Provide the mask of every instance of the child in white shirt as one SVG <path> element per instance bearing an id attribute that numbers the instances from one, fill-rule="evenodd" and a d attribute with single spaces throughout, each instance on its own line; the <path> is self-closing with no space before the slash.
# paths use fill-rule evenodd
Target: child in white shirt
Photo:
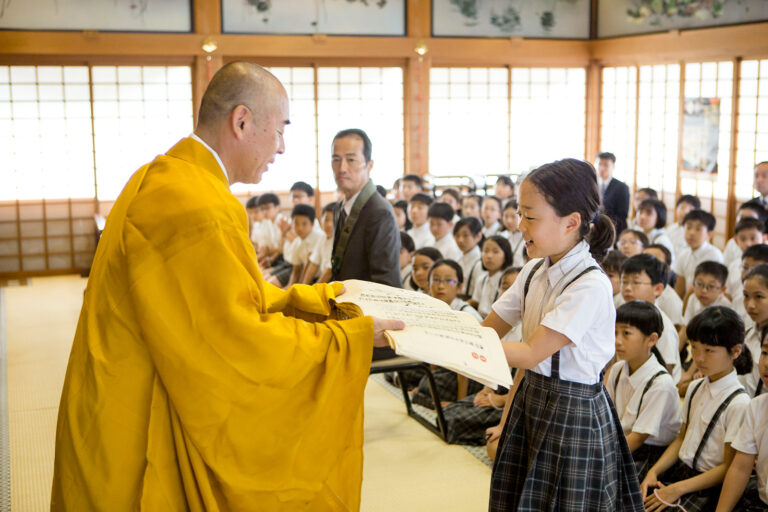
<path id="1" fill-rule="evenodd" d="M 434 199 L 423 193 L 416 193 L 411 198 L 408 204 L 408 217 L 412 223 L 412 228 L 407 231 L 413 240 L 417 250 L 423 247 L 430 247 L 434 246 L 434 237 L 431 233 L 428 217 L 428 210 Z"/>
<path id="2" fill-rule="evenodd" d="M 688 290 L 692 288 L 696 266 L 703 261 L 714 261 L 723 264 L 723 257 L 721 251 L 709 243 L 715 228 L 716 220 L 712 214 L 703 210 L 693 210 L 684 217 L 683 222 L 687 247 L 678 256 L 672 267 L 678 277 L 674 288 L 681 297 L 685 297 Z"/>
<path id="3" fill-rule="evenodd" d="M 734 230 L 735 234 L 731 241 L 734 241 L 738 250 L 738 256 L 729 263 L 725 263 L 728 268 L 727 292 L 733 300 L 742 294 L 741 270 L 742 272 L 742 257 L 743 251 L 752 246 L 765 243 L 765 226 L 763 222 L 755 218 L 745 217 L 738 221 Z M 726 253 L 723 258 L 727 262 Z"/>
<path id="4" fill-rule="evenodd" d="M 759 353 L 764 333 L 768 327 L 768 265 L 762 264 L 752 268 L 745 276 L 743 293 L 744 299 L 744 305 L 754 325 L 748 330 L 745 340 L 745 344 L 753 354 Z M 751 397 L 756 396 L 762 392 L 761 380 L 756 361 L 751 371 L 740 377 L 741 382 Z"/>
<path id="5" fill-rule="evenodd" d="M 654 304 L 657 297 L 663 292 L 667 277 L 667 266 L 655 257 L 648 254 L 641 254 L 629 258 L 622 266 L 621 282 L 622 294 L 626 302 L 641 300 Z M 675 383 L 679 382 L 682 372 L 682 367 L 680 359 L 678 334 L 671 320 L 665 315 L 663 311 L 659 310 L 663 323 L 663 330 L 656 345 L 666 364 L 666 368 L 670 373 Z"/>
<path id="6" fill-rule="evenodd" d="M 322 227 L 325 237 L 325 239 L 315 247 L 309 258 L 309 262 L 303 275 L 302 282 L 306 284 L 311 284 L 315 282 L 322 283 L 329 282 L 331 275 L 331 262 L 333 246 L 334 212 L 335 203 L 329 203 L 322 209 Z"/>
<path id="7" fill-rule="evenodd" d="M 742 219 L 754 219 L 759 221 L 764 224 L 768 216 L 768 212 L 762 204 L 757 200 L 754 199 L 741 204 L 737 210 L 736 223 L 737 227 Z M 723 252 L 724 264 L 730 268 L 736 262 L 740 261 L 741 255 L 744 249 L 736 238 L 736 230 L 733 237 L 729 239 Z M 763 243 L 765 240 L 761 240 L 759 243 Z"/>
<path id="8" fill-rule="evenodd" d="M 484 271 L 477 283 L 472 298 L 469 302 L 480 314 L 484 319 L 491 311 L 491 307 L 499 295 L 500 283 L 503 271 L 512 264 L 511 246 L 506 238 L 500 235 L 493 235 L 485 240 L 482 249 L 482 267 Z"/>
<path id="9" fill-rule="evenodd" d="M 674 504 L 688 510 L 711 510 L 715 505 L 728 463 L 733 453 L 731 444 L 735 439 L 750 400 L 737 378 L 737 373 L 749 372 L 752 365 L 749 349 L 744 348 L 744 330 L 742 321 L 732 309 L 715 305 L 695 317 L 688 326 L 687 336 L 692 342 L 695 362 L 705 377 L 692 382 L 687 391 L 683 405 L 683 425 L 678 436 L 648 472 L 641 485 L 647 510 L 662 510 L 665 504 Z"/>
<path id="10" fill-rule="evenodd" d="M 748 329 L 754 324 L 750 314 L 747 313 L 745 306 L 745 297 L 743 287 L 744 280 L 751 269 L 759 265 L 768 263 L 768 245 L 764 244 L 759 244 L 750 247 L 745 250 L 742 256 L 742 265 L 740 270 L 741 282 L 741 292 L 735 297 L 733 297 L 732 304 L 733 308 L 742 318 L 745 324 L 745 328 Z"/>
<path id="11" fill-rule="evenodd" d="M 611 281 L 615 308 L 625 303 L 621 293 L 621 287 L 620 283 L 621 279 L 621 267 L 628 257 L 618 250 L 610 250 L 602 262 L 601 267 Z"/>
<path id="12" fill-rule="evenodd" d="M 444 258 L 457 261 L 462 257 L 462 252 L 459 248 L 453 236 L 453 230 L 454 224 L 453 220 L 455 213 L 453 209 L 449 204 L 441 202 L 435 202 L 428 208 L 428 219 L 430 231 L 434 239 L 433 246 L 440 251 Z"/>
<path id="13" fill-rule="evenodd" d="M 500 199 L 494 196 L 489 196 L 484 199 L 481 211 L 482 220 L 484 224 L 483 229 L 483 233 L 486 238 L 498 234 L 502 229 L 500 222 L 502 210 L 502 204 Z"/>
<path id="14" fill-rule="evenodd" d="M 658 459 L 667 447 L 678 435 L 682 422 L 682 412 L 676 386 L 666 369 L 665 362 L 655 345 L 663 331 L 663 323 L 660 312 L 654 305 L 644 301 L 631 301 L 617 308 L 616 329 L 616 353 L 621 360 L 613 365 L 605 380 L 606 388 L 616 407 L 636 465 L 639 479 L 644 478 L 646 472 Z"/>
<path id="15" fill-rule="evenodd" d="M 478 217 L 469 216 L 463 218 L 455 224 L 453 232 L 456 243 L 462 253 L 458 261 L 462 268 L 464 276 L 464 282 L 462 283 L 461 296 L 466 299 L 472 296 L 476 285 L 483 271 L 481 257 L 481 252 L 478 246 L 483 237 L 482 232 L 482 224 Z"/>
<path id="16" fill-rule="evenodd" d="M 483 202 L 483 197 L 479 195 L 470 195 L 462 198 L 461 208 L 461 212 L 462 218 L 474 217 L 482 220 L 481 214 L 481 210 Z"/>
<path id="17" fill-rule="evenodd" d="M 438 250 L 433 247 L 424 247 L 414 252 L 411 277 L 408 281 L 408 288 L 414 291 L 418 291 L 429 294 L 429 287 L 428 276 L 433 264 L 437 261 L 443 259 L 442 254 Z"/>
<path id="18" fill-rule="evenodd" d="M 692 210 L 701 208 L 701 203 L 698 197 L 691 195 L 683 195 L 676 201 L 675 216 L 676 222 L 668 227 L 666 231 L 673 244 L 675 254 L 680 254 L 682 250 L 686 248 L 684 232 L 681 222 L 685 215 Z"/>
<path id="19" fill-rule="evenodd" d="M 735 453 L 723 482 L 722 490 L 716 512 L 768 510 L 768 394 L 751 399 L 739 431 L 731 446 Z M 764 338 L 761 348 L 758 366 L 764 388 L 768 385 L 768 339 Z M 757 475 L 757 489 L 746 489 L 754 468 Z"/>
<path id="20" fill-rule="evenodd" d="M 304 268 L 308 265 L 310 256 L 318 245 L 321 245 L 326 238 L 324 234 L 314 229 L 315 211 L 312 206 L 305 204 L 296 204 L 293 209 L 291 214 L 292 222 L 292 228 L 297 237 L 291 242 L 286 243 L 284 254 L 285 261 L 292 265 L 292 271 L 287 286 L 300 282 Z"/>
<path id="21" fill-rule="evenodd" d="M 668 279 L 663 291 L 656 299 L 655 304 L 673 323 L 677 331 L 685 325 L 683 318 L 683 303 L 681 299 L 674 290 L 672 283 L 672 272 L 669 266 L 671 259 L 671 255 L 665 246 L 658 244 L 652 244 L 645 248 L 643 252 L 654 256 L 665 264 L 669 273 Z"/>
<path id="22" fill-rule="evenodd" d="M 684 318 L 686 325 L 690 322 L 692 318 L 702 311 L 704 308 L 716 305 L 731 307 L 731 303 L 725 295 L 727 288 L 725 284 L 728 274 L 728 270 L 723 264 L 712 261 L 706 261 L 699 264 L 696 268 L 694 275 L 693 289 L 694 293 L 690 295 L 685 309 Z"/>
<path id="23" fill-rule="evenodd" d="M 657 199 L 647 199 L 640 203 L 637 218 L 638 226 L 646 235 L 650 244 L 660 244 L 667 248 L 670 252 L 673 261 L 674 259 L 674 246 L 671 240 L 666 233 L 665 228 L 667 220 L 667 212 L 666 205 L 661 201 Z"/>
<path id="24" fill-rule="evenodd" d="M 518 229 L 519 223 L 518 205 L 516 199 L 510 198 L 505 204 L 503 209 L 502 222 L 504 229 L 500 234 L 508 239 L 512 248 L 513 256 L 513 266 L 521 267 L 525 264 L 524 257 L 524 252 L 525 246 L 522 234 Z"/>

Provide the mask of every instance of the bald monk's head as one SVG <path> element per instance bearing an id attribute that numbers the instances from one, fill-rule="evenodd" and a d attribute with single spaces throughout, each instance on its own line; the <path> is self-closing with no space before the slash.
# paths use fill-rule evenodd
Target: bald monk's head
<path id="1" fill-rule="evenodd" d="M 274 162 L 275 155 L 285 151 L 283 136 L 285 126 L 289 124 L 287 95 L 282 85 L 271 73 L 256 64 L 245 62 L 233 62 L 222 67 L 211 80 L 202 98 L 195 132 L 218 153 L 227 171 L 230 183 L 258 183 L 270 162 Z"/>

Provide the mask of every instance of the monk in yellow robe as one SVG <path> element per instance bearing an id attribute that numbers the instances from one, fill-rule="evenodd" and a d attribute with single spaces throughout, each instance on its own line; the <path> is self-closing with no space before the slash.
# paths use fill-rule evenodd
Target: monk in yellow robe
<path id="1" fill-rule="evenodd" d="M 230 182 L 256 183 L 283 146 L 283 132 L 288 121 L 288 100 L 282 85 L 264 69 L 249 63 L 231 63 L 215 74 L 203 98 L 196 132 L 135 173 L 112 208 L 94 260 L 71 353 L 59 409 L 51 510 L 242 511 L 359 510 L 362 473 L 363 397 L 374 344 L 384 347 L 383 329 L 401 328 L 402 322 L 365 318 L 337 321 L 329 319 L 329 301 L 342 291 L 342 284 L 298 285 L 284 292 L 264 282 L 249 238 L 246 211 L 229 190 Z"/>

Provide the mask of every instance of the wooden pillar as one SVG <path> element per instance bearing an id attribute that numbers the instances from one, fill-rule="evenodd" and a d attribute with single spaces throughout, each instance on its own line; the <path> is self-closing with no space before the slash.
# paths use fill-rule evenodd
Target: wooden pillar
<path id="1" fill-rule="evenodd" d="M 738 129 L 739 95 L 741 72 L 741 57 L 736 57 L 733 62 L 732 104 L 731 117 L 730 149 L 729 162 L 729 173 L 727 203 L 727 211 L 725 237 L 726 241 L 730 239 L 733 234 L 736 222 L 736 212 L 738 204 L 736 193 L 736 175 L 738 140 Z"/>
<path id="2" fill-rule="evenodd" d="M 414 42 L 413 54 L 407 59 L 404 76 L 405 173 L 412 173 L 423 175 L 429 171 L 428 154 L 429 88 L 429 70 L 431 66 L 430 46 L 431 26 L 431 0 L 410 0 L 408 4 L 407 19 L 408 25 L 407 29 L 408 35 Z M 427 52 L 420 56 L 416 51 L 418 46 Z"/>
<path id="3" fill-rule="evenodd" d="M 601 78 L 601 67 L 596 60 L 590 60 L 587 70 L 586 97 L 586 126 L 585 149 L 585 159 L 591 162 L 600 151 L 601 98 L 602 83 Z"/>
<path id="4" fill-rule="evenodd" d="M 216 50 L 207 54 L 203 49 L 203 42 L 210 41 L 220 44 L 221 35 L 221 3 L 208 0 L 194 0 L 193 10 L 194 32 L 199 38 L 198 55 L 195 56 L 192 85 L 194 122 L 197 123 L 197 116 L 202 96 L 212 76 L 222 65 L 222 57 L 220 52 Z"/>

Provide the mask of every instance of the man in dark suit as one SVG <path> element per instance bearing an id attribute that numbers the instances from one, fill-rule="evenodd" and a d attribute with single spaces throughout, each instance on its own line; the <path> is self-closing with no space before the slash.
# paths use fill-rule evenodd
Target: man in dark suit
<path id="1" fill-rule="evenodd" d="M 614 154 L 608 152 L 604 152 L 597 155 L 598 162 L 597 166 L 598 182 L 601 191 L 603 208 L 605 212 L 612 220 L 615 226 L 617 235 L 627 228 L 627 217 L 629 212 L 630 198 L 629 189 L 626 184 L 612 177 L 616 159 Z"/>
<path id="2" fill-rule="evenodd" d="M 386 284 L 398 288 L 402 287 L 399 262 L 400 250 L 400 235 L 392 208 L 388 201 L 376 192 L 376 187 L 370 179 L 370 173 L 373 166 L 371 141 L 363 130 L 349 129 L 338 132 L 333 141 L 332 166 L 337 186 L 345 198 L 337 204 L 334 211 L 334 237 L 332 259 L 332 280 L 356 279 Z M 392 349 L 374 347 L 373 361 L 396 356 Z"/>

